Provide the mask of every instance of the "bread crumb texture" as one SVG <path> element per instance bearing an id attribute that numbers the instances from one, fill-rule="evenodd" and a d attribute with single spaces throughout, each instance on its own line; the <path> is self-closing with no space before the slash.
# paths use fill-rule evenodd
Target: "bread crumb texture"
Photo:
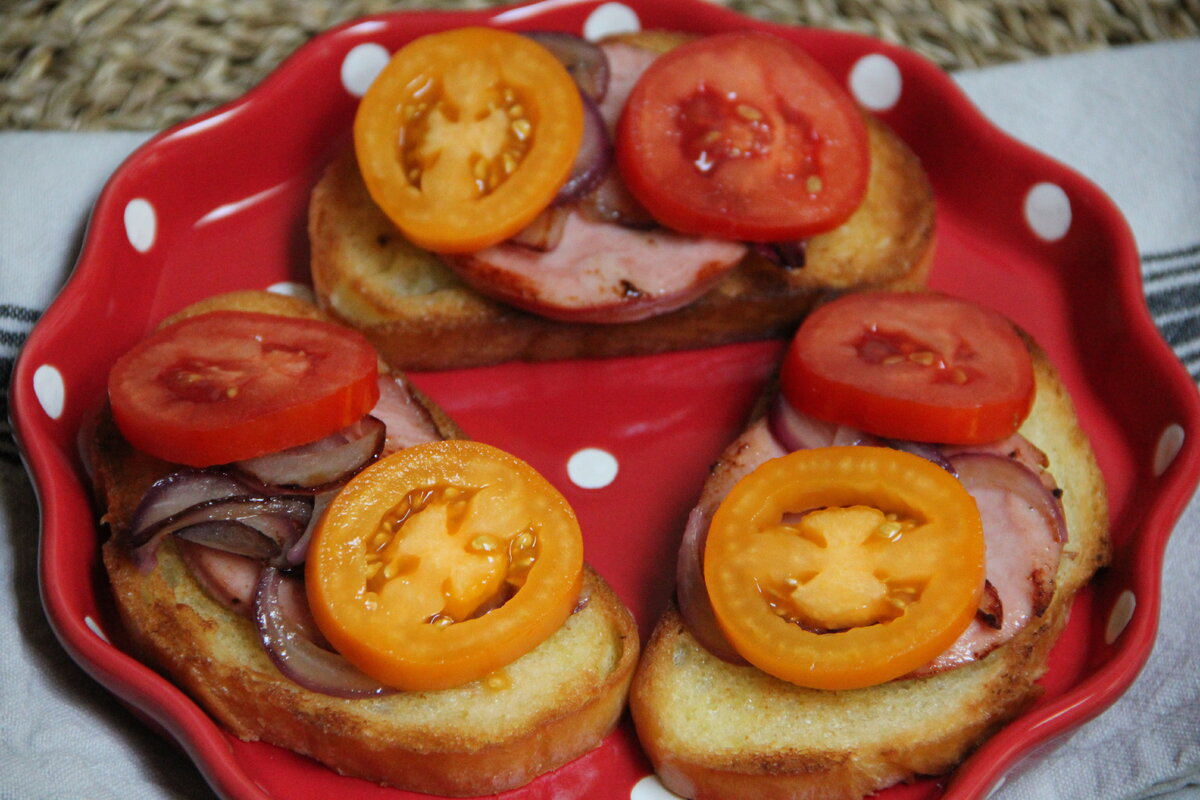
<path id="1" fill-rule="evenodd" d="M 1078 423 L 1071 400 L 1043 352 L 1031 343 L 1038 387 L 1034 408 L 1021 433 L 1045 452 L 1062 492 L 1069 537 L 1057 574 L 1055 595 L 1046 613 L 982 660 L 925 678 L 900 680 L 850 692 L 803 689 L 750 667 L 729 664 L 708 653 L 687 631 L 676 609 L 667 611 L 647 645 L 631 691 L 630 704 L 640 739 L 664 783 L 677 793 L 696 798 L 856 798 L 903 780 L 949 771 L 977 745 L 1037 700 L 1050 649 L 1066 623 L 1072 598 L 1109 556 L 1108 515 L 1104 484 L 1088 441 Z"/>

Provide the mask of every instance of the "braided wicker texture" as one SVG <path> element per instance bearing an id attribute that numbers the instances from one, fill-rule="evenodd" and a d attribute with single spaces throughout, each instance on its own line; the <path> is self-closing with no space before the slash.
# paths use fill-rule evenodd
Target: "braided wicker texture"
<path id="1" fill-rule="evenodd" d="M 501 5 L 499 0 L 202 0 L 0 0 L 0 129 L 153 130 L 163 128 L 239 96 L 306 40 L 323 30 L 353 17 L 390 10 L 434 8 L 461 9 Z M 949 70 L 1134 43 L 1200 35 L 1200 0 L 720 0 L 737 11 L 771 21 L 857 31 L 912 48 Z"/>

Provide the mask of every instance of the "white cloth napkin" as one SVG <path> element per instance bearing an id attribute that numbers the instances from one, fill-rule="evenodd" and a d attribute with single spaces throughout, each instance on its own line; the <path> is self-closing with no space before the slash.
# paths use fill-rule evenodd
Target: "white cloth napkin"
<path id="1" fill-rule="evenodd" d="M 1166 300 L 1178 292 L 1154 292 L 1200 282 L 1200 39 L 1050 59 L 962 73 L 955 77 L 986 114 L 1014 135 L 1088 175 L 1114 198 L 1131 223 L 1143 256 L 1152 305 L 1178 353 L 1192 365 L 1199 357 L 1194 350 L 1200 301 L 1179 310 Z M 44 620 L 36 589 L 37 513 L 33 492 L 18 462 L 5 419 L 0 434 L 0 642 L 0 800 L 61 799 L 126 800 L 205 797 L 211 793 L 185 757 L 130 716 L 65 656 Z M 1189 628 L 1200 602 L 1200 502 L 1192 502 L 1168 546 L 1164 579 L 1165 609 L 1156 648 L 1138 682 L 1113 707 L 1036 760 L 1021 764 L 992 796 L 1001 800 L 1200 797 L 1200 639 Z M 89 208 L 106 178 L 147 135 L 140 133 L 0 133 L 0 367 L 5 385 L 12 360 L 37 311 L 45 308 L 70 271 Z"/>
<path id="2" fill-rule="evenodd" d="M 1176 298 L 1200 286 L 1200 39 L 1050 59 L 961 73 L 956 80 L 999 127 L 1083 173 L 1110 195 L 1129 221 L 1142 256 L 1147 295 L 1154 317 L 1194 376 L 1200 374 L 1200 293 L 1176 308 Z M 1040 800 L 1044 798 L 1132 798 L 1200 796 L 1200 640 L 1190 626 L 1200 602 L 1200 501 L 1193 500 L 1174 532 L 1165 554 L 1162 616 L 1154 653 L 1137 681 L 1117 703 L 1031 766 L 1020 765 L 993 797 L 1008 800 Z"/>

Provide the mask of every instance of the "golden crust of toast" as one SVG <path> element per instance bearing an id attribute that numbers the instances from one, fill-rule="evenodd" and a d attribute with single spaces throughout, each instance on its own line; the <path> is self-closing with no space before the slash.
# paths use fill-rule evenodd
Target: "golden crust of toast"
<path id="1" fill-rule="evenodd" d="M 675 608 L 667 609 L 645 649 L 631 690 L 630 705 L 641 743 L 668 789 L 695 799 L 857 798 L 914 776 L 941 774 L 952 769 L 982 741 L 1027 708 L 1041 693 L 1036 681 L 1043 675 L 1051 647 L 1066 623 L 1073 596 L 1109 558 L 1108 523 L 1104 484 L 1087 438 L 1079 427 L 1070 398 L 1043 353 L 1034 347 L 1037 387 L 1034 409 L 1020 431 L 1048 455 L 1049 468 L 1062 489 L 1069 536 L 1056 578 L 1056 591 L 1050 607 L 1011 640 L 978 662 L 925 678 L 895 681 L 865 689 L 835 692 L 803 689 L 748 666 L 734 666 L 711 655 L 689 634 Z"/>
<path id="2" fill-rule="evenodd" d="M 632 615 L 602 578 L 587 567 L 583 586 L 587 602 L 548 640 L 496 673 L 461 687 L 436 692 L 400 692 L 380 698 L 342 699 L 309 691 L 288 680 L 274 667 L 259 641 L 253 623 L 212 600 L 192 576 L 169 540 L 160 548 L 155 569 L 143 573 L 131 561 L 118 535 L 103 545 L 103 559 L 130 648 L 170 678 L 240 739 L 265 741 L 313 757 L 340 772 L 415 791 L 452 796 L 487 795 L 522 785 L 598 746 L 621 716 L 639 651 L 639 635 Z M 123 530 L 147 487 L 173 467 L 131 448 L 106 415 L 101 417 L 87 445 L 94 486 L 107 523 L 114 532 Z M 301 301 L 249 291 L 204 302 L 178 316 L 219 308 L 310 314 L 314 309 Z M 457 428 L 434 407 L 445 435 L 460 435 Z"/>
<path id="3" fill-rule="evenodd" d="M 934 241 L 934 198 L 928 178 L 915 154 L 883 123 L 866 114 L 872 163 L 867 193 L 861 206 L 841 227 L 808 240 L 804 267 L 788 270 L 752 254 L 699 300 L 679 310 L 638 322 L 610 324 L 557 322 L 529 314 L 475 293 L 435 256 L 410 244 L 371 200 L 359 174 L 352 149 L 345 150 L 329 166 L 313 191 L 308 214 L 313 283 L 320 305 L 340 321 L 363 332 L 390 364 L 407 369 L 439 369 L 521 360 L 538 361 L 580 357 L 634 355 L 702 347 L 788 335 L 814 302 L 829 291 L 877 288 L 914 288 L 924 284 L 931 266 Z M 642 47 L 664 51 L 682 41 L 678 34 L 643 32 L 633 36 Z"/>

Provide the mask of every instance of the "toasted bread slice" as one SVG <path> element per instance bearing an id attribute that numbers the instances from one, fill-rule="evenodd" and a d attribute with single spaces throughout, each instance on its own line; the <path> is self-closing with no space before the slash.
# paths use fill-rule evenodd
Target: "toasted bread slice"
<path id="1" fill-rule="evenodd" d="M 901 781 L 948 772 L 987 737 L 1028 707 L 1041 693 L 1035 682 L 1043 675 L 1051 647 L 1066 623 L 1073 597 L 1109 556 L 1106 489 L 1087 439 L 1078 424 L 1070 398 L 1043 353 L 1035 348 L 1036 401 L 1020 432 L 1047 454 L 1050 469 L 1061 489 L 1069 536 L 1057 573 L 1054 598 L 1046 612 L 985 658 L 945 672 L 851 691 L 821 691 L 797 687 L 749 666 L 735 666 L 712 655 L 691 636 L 674 607 L 663 616 L 644 650 L 629 702 L 640 740 L 668 789 L 695 799 L 858 798 Z"/>
<path id="2" fill-rule="evenodd" d="M 499 671 L 464 686 L 442 691 L 402 692 L 372 699 L 343 699 L 309 691 L 288 680 L 275 668 L 260 642 L 254 624 L 213 600 L 193 577 L 170 540 L 162 544 L 154 571 L 142 572 L 132 562 L 118 535 L 103 546 L 103 556 L 119 614 L 132 649 L 170 678 L 240 739 L 265 741 L 312 757 L 340 772 L 415 791 L 452 796 L 487 795 L 520 786 L 594 748 L 612 730 L 623 711 L 640 644 L 634 618 L 603 579 L 587 567 L 580 608 L 545 642 Z M 96 489 L 107 525 L 116 533 L 127 525 L 145 489 L 173 466 L 132 449 L 107 417 L 102 417 L 87 445 Z M 238 308 L 284 314 L 320 315 L 311 305 L 287 298 L 250 291 L 203 302 L 184 314 L 219 308 Z M 461 435 L 448 418 L 429 403 L 445 436 Z"/>
<path id="3" fill-rule="evenodd" d="M 330 164 L 311 196 L 309 223 L 313 281 L 320 305 L 342 322 L 361 331 L 392 365 L 408 369 L 439 369 L 521 360 L 531 361 L 644 354 L 717 345 L 787 335 L 821 295 L 832 290 L 917 287 L 924 284 L 931 264 L 934 240 L 934 198 L 928 179 L 915 154 L 885 124 L 866 114 L 872 163 L 867 193 L 859 209 L 840 227 L 807 240 L 804 267 L 786 270 L 753 253 L 698 300 L 678 310 L 635 322 L 593 323 L 552 321 L 486 298 L 469 287 L 437 257 L 409 243 L 371 199 L 360 176 L 352 149 L 345 150 Z M 661 52 L 687 39 L 677 34 L 650 31 L 626 36 L 621 40 Z"/>

